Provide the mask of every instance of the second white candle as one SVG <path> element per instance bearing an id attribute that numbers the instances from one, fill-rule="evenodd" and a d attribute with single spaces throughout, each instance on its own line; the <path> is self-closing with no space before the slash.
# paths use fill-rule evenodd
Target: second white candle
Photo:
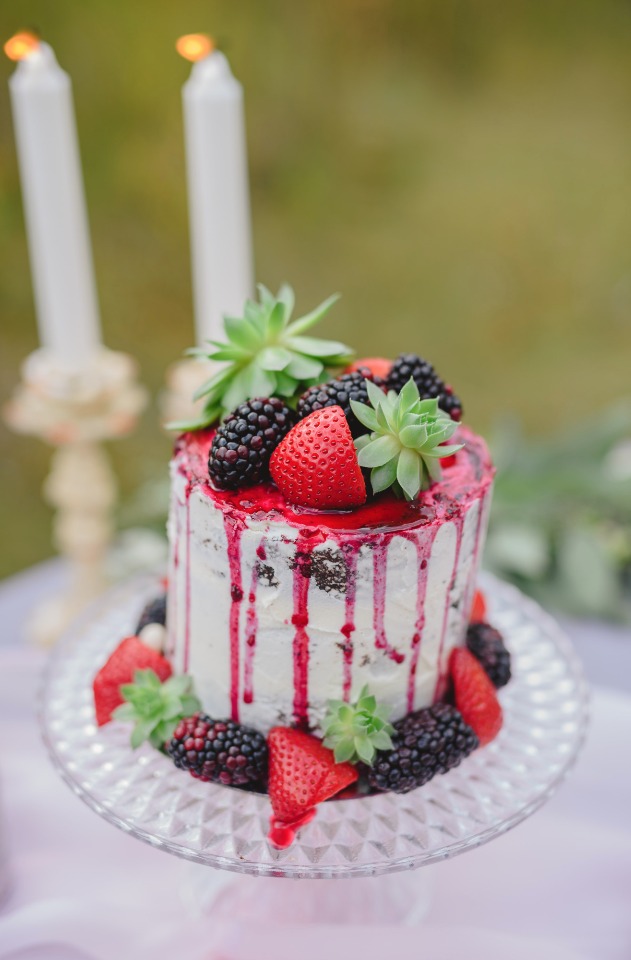
<path id="1" fill-rule="evenodd" d="M 247 161 L 242 87 L 232 74 L 227 60 L 221 52 L 214 51 L 193 65 L 191 75 L 183 89 L 184 119 L 196 335 L 199 344 L 209 339 L 223 338 L 223 315 L 240 316 L 246 299 L 253 294 L 253 270 Z"/>

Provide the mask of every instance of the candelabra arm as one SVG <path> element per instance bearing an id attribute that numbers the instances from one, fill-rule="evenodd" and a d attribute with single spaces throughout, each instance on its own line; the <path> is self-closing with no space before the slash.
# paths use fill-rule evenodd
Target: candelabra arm
<path id="1" fill-rule="evenodd" d="M 202 405 L 201 401 L 194 401 L 193 396 L 196 390 L 220 368 L 221 364 L 215 361 L 196 359 L 185 359 L 171 365 L 166 372 L 166 388 L 162 393 L 160 406 L 163 423 L 192 420 L 199 416 Z"/>

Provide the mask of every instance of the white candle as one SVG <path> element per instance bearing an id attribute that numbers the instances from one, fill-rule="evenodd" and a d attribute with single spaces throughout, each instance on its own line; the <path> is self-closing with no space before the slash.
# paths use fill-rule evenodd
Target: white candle
<path id="1" fill-rule="evenodd" d="M 242 88 L 232 74 L 226 56 L 212 48 L 212 42 L 199 34 L 179 39 L 177 47 L 181 55 L 195 61 L 190 77 L 183 89 L 183 102 L 196 336 L 199 344 L 209 339 L 223 339 L 223 315 L 242 316 L 245 299 L 253 295 L 253 268 L 245 129 Z"/>
<path id="2" fill-rule="evenodd" d="M 89 362 L 99 346 L 99 316 L 74 114 L 70 78 L 59 66 L 49 45 L 20 35 L 5 45 L 5 52 L 20 62 L 9 80 L 40 341 L 57 363 L 70 371 L 79 370 Z"/>

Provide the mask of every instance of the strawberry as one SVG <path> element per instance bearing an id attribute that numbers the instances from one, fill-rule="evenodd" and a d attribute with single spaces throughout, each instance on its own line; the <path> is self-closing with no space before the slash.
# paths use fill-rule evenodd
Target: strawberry
<path id="1" fill-rule="evenodd" d="M 121 684 L 133 683 L 135 670 L 151 668 L 163 682 L 172 674 L 171 665 L 163 656 L 134 636 L 123 640 L 98 672 L 93 681 L 93 688 L 97 725 L 101 726 L 111 721 L 113 711 L 124 702 L 120 692 Z"/>
<path id="2" fill-rule="evenodd" d="M 358 463 L 352 436 L 342 408 L 336 405 L 314 411 L 293 427 L 276 448 L 270 460 L 270 472 L 273 479 L 289 503 L 315 509 L 346 509 L 363 504 L 366 500 L 366 489 L 364 479 Z"/>
<path id="3" fill-rule="evenodd" d="M 459 647 L 452 651 L 449 664 L 451 677 L 454 684 L 455 704 L 465 722 L 474 730 L 482 746 L 486 745 L 496 737 L 502 727 L 503 715 L 494 686 L 479 662 L 467 648 Z"/>
<path id="4" fill-rule="evenodd" d="M 486 622 L 487 608 L 485 598 L 483 594 L 480 590 L 476 590 L 475 593 L 470 618 L 470 623 L 477 623 Z"/>
<path id="5" fill-rule="evenodd" d="M 291 843 L 297 829 L 313 818 L 315 806 L 333 796 L 358 779 L 357 770 L 349 763 L 335 763 L 333 751 L 323 746 L 322 742 L 309 734 L 288 727 L 274 727 L 268 735 L 269 765 L 269 775 L 268 790 L 273 811 L 271 822 L 270 840 L 277 846 L 284 847 Z"/>
<path id="6" fill-rule="evenodd" d="M 367 368 L 376 378 L 386 379 L 392 367 L 393 361 L 382 357 L 369 357 L 360 359 L 355 361 L 344 370 L 344 373 L 352 373 Z"/>

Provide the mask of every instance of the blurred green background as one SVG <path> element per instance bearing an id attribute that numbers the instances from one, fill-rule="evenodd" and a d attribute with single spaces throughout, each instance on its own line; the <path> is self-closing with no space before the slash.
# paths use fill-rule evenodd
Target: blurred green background
<path id="1" fill-rule="evenodd" d="M 631 6 L 627 0 L 488 2 L 480 4 L 451 0 L 321 0 L 317 3 L 183 0 L 177 4 L 99 0 L 3 0 L 3 35 L 37 26 L 73 79 L 105 342 L 138 357 L 144 381 L 156 395 L 167 367 L 193 340 L 180 90 L 190 67 L 175 54 L 174 40 L 184 32 L 213 32 L 245 87 L 257 277 L 273 288 L 286 279 L 296 287 L 298 308 L 307 309 L 337 289 L 344 297 L 321 329 L 356 345 L 360 354 L 390 355 L 413 349 L 429 358 L 465 401 L 466 420 L 485 433 L 509 413 L 517 419 L 502 429 L 503 452 L 520 423 L 527 436 L 547 438 L 573 427 L 578 438 L 571 469 L 584 474 L 591 498 L 578 497 L 582 519 L 602 525 L 592 464 L 623 437 L 629 421 L 623 412 L 597 451 L 581 447 L 582 437 L 599 430 L 600 413 L 631 392 Z M 4 199 L 0 219 L 1 290 L 0 397 L 6 400 L 17 383 L 19 364 L 37 342 L 17 167 L 6 83 L 12 66 L 4 60 L 0 122 L 0 167 Z M 0 576 L 50 555 L 50 516 L 39 495 L 50 453 L 38 440 L 15 436 L 0 427 Z M 170 441 L 160 432 L 155 408 L 132 438 L 111 445 L 124 496 L 165 473 Z M 628 563 L 631 505 L 627 490 L 605 519 L 623 532 L 613 559 Z M 559 464 L 552 459 L 517 493 L 498 498 L 514 515 Z M 530 448 L 521 443 L 512 463 L 531 462 Z M 537 495 L 524 514 L 529 524 L 540 515 Z M 562 482 L 550 523 L 569 496 Z M 554 544 L 539 579 L 554 561 Z"/>

